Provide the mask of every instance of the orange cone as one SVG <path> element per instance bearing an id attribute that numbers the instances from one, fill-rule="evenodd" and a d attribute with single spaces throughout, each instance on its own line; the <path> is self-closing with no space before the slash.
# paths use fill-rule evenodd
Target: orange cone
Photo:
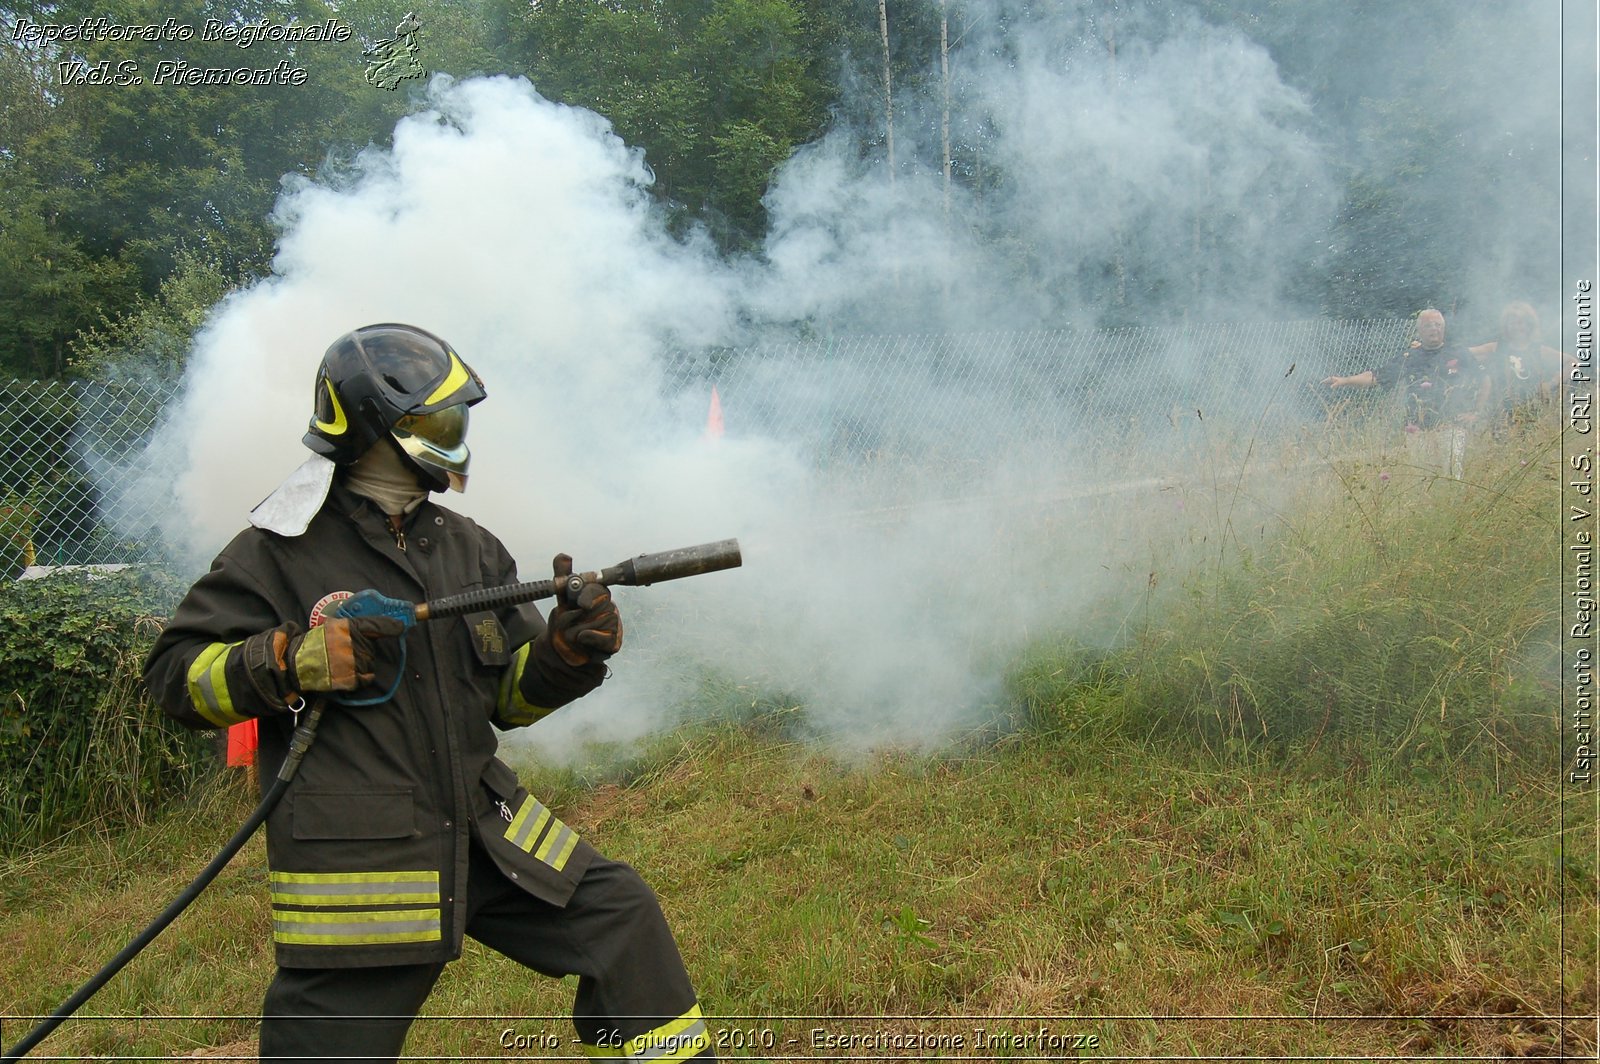
<path id="1" fill-rule="evenodd" d="M 724 422 L 720 400 L 717 389 L 713 386 L 711 396 L 707 423 L 705 432 L 708 439 L 722 438 L 724 432 Z"/>

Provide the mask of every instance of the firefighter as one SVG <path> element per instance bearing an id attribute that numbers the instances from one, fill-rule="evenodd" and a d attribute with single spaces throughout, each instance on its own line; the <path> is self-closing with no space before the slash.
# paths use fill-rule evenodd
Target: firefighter
<path id="1" fill-rule="evenodd" d="M 496 730 L 526 726 L 599 686 L 624 634 L 616 606 L 601 584 L 556 600 L 547 622 L 532 605 L 405 628 L 393 618 L 329 618 L 341 597 L 366 588 L 411 601 L 518 581 L 515 564 L 500 541 L 472 521 L 430 501 L 433 493 L 466 488 L 468 408 L 486 396 L 481 380 L 442 339 L 410 325 L 380 324 L 354 330 L 329 346 L 316 378 L 314 413 L 303 441 L 314 454 L 250 514 L 250 522 L 185 596 L 146 661 L 146 682 L 168 714 L 193 728 L 222 728 L 253 717 L 259 721 L 262 780 L 270 783 L 285 755 L 295 719 L 310 699 L 328 700 L 315 744 L 266 826 L 276 971 L 262 1004 L 261 1060 L 348 1058 L 392 1061 L 444 964 L 460 955 L 466 934 L 543 975 L 578 975 L 572 1023 L 588 1053 L 672 1060 L 713 1055 L 692 987 L 654 893 L 628 865 L 606 859 L 521 785 L 514 771 L 496 757 Z M 570 574 L 571 558 L 556 555 L 554 575 Z"/>

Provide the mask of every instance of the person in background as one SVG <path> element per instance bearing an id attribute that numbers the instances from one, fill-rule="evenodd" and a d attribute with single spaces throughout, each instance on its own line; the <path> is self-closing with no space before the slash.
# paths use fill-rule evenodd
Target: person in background
<path id="1" fill-rule="evenodd" d="M 1444 314 L 1433 307 L 1419 311 L 1415 324 L 1415 338 L 1408 347 L 1378 367 L 1348 376 L 1331 375 L 1321 382 L 1329 388 L 1400 388 L 1403 400 L 1406 432 L 1422 439 L 1443 439 L 1450 475 L 1460 480 L 1463 468 L 1467 428 L 1476 418 L 1483 377 L 1480 363 L 1464 347 L 1448 342 Z"/>
<path id="2" fill-rule="evenodd" d="M 1508 303 L 1501 315 L 1499 339 L 1469 348 L 1471 355 L 1482 363 L 1484 370 L 1477 408 L 1498 432 L 1512 426 L 1529 424 L 1554 407 L 1561 394 L 1563 374 L 1576 364 L 1570 355 L 1541 343 L 1540 319 L 1534 308 L 1524 301 Z"/>
<path id="3" fill-rule="evenodd" d="M 327 349 L 315 382 L 314 410 L 303 442 L 314 454 L 250 514 L 250 521 L 182 600 L 146 660 L 145 681 L 167 714 L 196 729 L 259 721 L 262 778 L 270 782 L 285 759 L 298 714 L 313 700 L 327 704 L 317 738 L 266 825 L 276 971 L 261 1008 L 260 1060 L 396 1060 L 414 1017 L 447 963 L 459 957 L 467 935 L 545 976 L 577 975 L 573 1025 L 588 1054 L 671 1061 L 712 1054 L 696 997 L 655 895 L 632 868 L 604 857 L 521 785 L 514 771 L 497 757 L 496 730 L 527 726 L 598 687 L 622 641 L 621 617 L 603 584 L 562 591 L 546 620 L 530 604 L 411 626 L 389 616 L 339 618 L 337 603 L 364 588 L 410 602 L 518 582 L 515 563 L 497 537 L 429 497 L 466 484 L 468 407 L 486 397 L 481 380 L 443 339 L 414 326 L 382 323 L 348 332 Z M 559 588 L 572 563 L 564 553 L 552 564 Z"/>

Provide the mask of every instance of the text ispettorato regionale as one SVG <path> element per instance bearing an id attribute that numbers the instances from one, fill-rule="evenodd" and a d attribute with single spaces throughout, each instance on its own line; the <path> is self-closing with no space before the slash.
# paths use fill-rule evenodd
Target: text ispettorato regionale
<path id="1" fill-rule="evenodd" d="M 231 43 L 246 49 L 258 42 L 281 43 L 320 41 L 347 42 L 354 36 L 351 26 L 336 17 L 305 24 L 272 22 L 265 20 L 236 24 L 208 18 L 199 29 L 170 17 L 160 23 L 140 24 L 115 23 L 105 17 L 85 17 L 74 23 L 36 23 L 26 18 L 19 19 L 11 35 L 13 42 L 29 45 L 65 42 L 143 41 L 152 43 L 166 41 L 194 41 Z"/>

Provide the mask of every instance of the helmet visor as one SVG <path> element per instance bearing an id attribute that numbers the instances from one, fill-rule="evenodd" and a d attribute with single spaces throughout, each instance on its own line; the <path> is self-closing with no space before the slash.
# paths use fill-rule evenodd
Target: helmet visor
<path id="1" fill-rule="evenodd" d="M 421 465 L 444 476 L 455 490 L 464 490 L 470 457 L 466 439 L 469 417 L 467 403 L 460 403 L 427 414 L 402 416 L 392 429 L 392 434 L 404 452 Z"/>

